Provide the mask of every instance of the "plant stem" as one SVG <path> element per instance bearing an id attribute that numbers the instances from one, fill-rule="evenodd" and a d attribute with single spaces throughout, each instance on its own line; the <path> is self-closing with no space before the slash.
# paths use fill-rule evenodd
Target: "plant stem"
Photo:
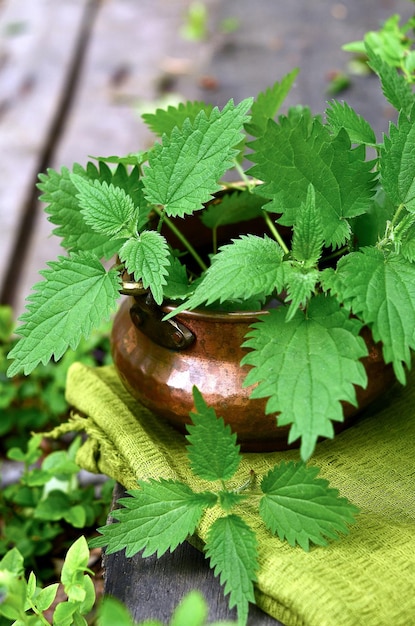
<path id="1" fill-rule="evenodd" d="M 392 219 L 391 225 L 392 227 L 395 226 L 396 223 L 400 214 L 404 208 L 404 204 L 402 202 L 398 207 Z"/>
<path id="2" fill-rule="evenodd" d="M 347 245 L 333 252 L 326 256 L 324 256 L 322 260 L 325 261 L 331 260 L 335 258 L 337 258 L 345 254 L 348 250 L 348 246 Z"/>
<path id="3" fill-rule="evenodd" d="M 405 234 L 407 231 L 413 224 L 415 220 L 415 215 L 411 213 L 408 213 L 408 214 L 404 216 L 402 220 L 396 226 L 395 231 L 396 235 L 397 233 L 401 234 L 401 236 Z"/>
<path id="4" fill-rule="evenodd" d="M 391 221 L 387 221 L 384 235 L 382 239 L 377 243 L 377 248 L 381 249 L 396 241 L 396 235 L 402 231 L 401 236 L 410 228 L 413 217 L 412 215 L 406 215 L 399 223 L 398 220 L 400 215 L 405 208 L 405 206 L 402 202 L 397 208 L 395 212 Z"/>
<path id="5" fill-rule="evenodd" d="M 46 619 L 43 614 L 38 610 L 37 606 L 33 603 L 31 599 L 29 599 L 29 603 L 30 607 L 38 618 L 39 618 L 41 622 L 47 626 L 50 626 L 50 624 Z"/>
<path id="6" fill-rule="evenodd" d="M 272 234 L 283 250 L 286 255 L 289 254 L 289 250 L 277 229 L 271 219 L 268 213 L 264 210 L 264 218 Z M 234 162 L 235 168 L 238 172 L 246 186 L 248 190 L 251 190 L 255 183 L 252 183 L 247 177 L 242 167 L 236 159 Z"/>
<path id="7" fill-rule="evenodd" d="M 218 245 L 217 236 L 217 227 L 215 226 L 212 230 L 212 245 L 213 253 L 216 254 L 217 252 Z"/>
<path id="8" fill-rule="evenodd" d="M 268 212 L 264 211 L 264 218 L 267 225 L 276 240 L 279 244 L 283 250 L 285 254 L 289 254 L 289 250 L 277 229 L 271 219 Z"/>
<path id="9" fill-rule="evenodd" d="M 242 180 L 245 184 L 248 190 L 250 191 L 253 186 L 254 186 L 251 180 L 249 180 L 245 173 L 245 172 L 239 162 L 235 159 L 234 162 L 235 168 L 240 176 Z"/>
<path id="10" fill-rule="evenodd" d="M 187 239 L 175 225 L 166 215 L 161 208 L 157 207 L 153 207 L 155 211 L 164 222 L 175 235 L 193 257 L 203 271 L 207 271 L 207 266 L 201 258 L 197 252 Z"/>

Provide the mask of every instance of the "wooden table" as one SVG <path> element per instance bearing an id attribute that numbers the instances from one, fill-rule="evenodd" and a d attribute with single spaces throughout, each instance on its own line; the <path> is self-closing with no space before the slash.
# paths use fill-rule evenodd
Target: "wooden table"
<path id="1" fill-rule="evenodd" d="M 60 253 L 56 242 L 50 238 L 52 227 L 41 210 L 36 187 L 37 174 L 49 167 L 71 166 L 74 161 L 85 163 L 89 155 L 123 154 L 145 148 L 151 138 L 138 113 L 169 97 L 206 100 L 221 106 L 231 97 L 238 101 L 262 90 L 297 66 L 302 70 L 286 104 L 309 104 L 314 112 L 324 111 L 330 76 L 346 69 L 350 56 L 340 50 L 343 43 L 357 39 L 395 12 L 408 18 L 412 8 L 406 0 L 324 0 L 279 2 L 268 0 L 253 3 L 246 0 L 204 0 L 208 10 L 208 35 L 202 42 L 184 40 L 179 31 L 191 0 L 0 0 L 0 303 L 10 303 L 19 315 L 32 284 L 38 280 L 38 271 Z M 186 589 L 201 586 L 209 600 L 212 619 L 228 615 L 220 590 L 201 555 L 188 545 L 161 560 L 125 559 L 121 553 L 107 558 L 107 591 L 126 599 L 136 619 L 149 617 L 154 606 L 159 607 L 160 615 L 165 620 Z M 351 87 L 337 98 L 344 98 L 372 123 L 378 135 L 387 130 L 391 111 L 381 94 L 376 77 L 353 77 Z M 231 34 L 222 33 L 221 25 L 229 16 L 237 19 L 240 27 Z M 249 623 L 264 624 L 277 622 L 253 612 Z"/>

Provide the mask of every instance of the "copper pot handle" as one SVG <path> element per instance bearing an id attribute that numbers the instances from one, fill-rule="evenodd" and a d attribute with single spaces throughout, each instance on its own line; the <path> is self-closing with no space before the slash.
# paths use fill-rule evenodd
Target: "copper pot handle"
<path id="1" fill-rule="evenodd" d="M 134 303 L 130 309 L 130 314 L 133 324 L 142 332 L 156 344 L 169 349 L 176 350 L 184 350 L 190 346 L 195 340 L 195 335 L 182 323 L 174 319 L 163 321 L 164 313 L 154 300 L 150 292 L 134 296 Z"/>

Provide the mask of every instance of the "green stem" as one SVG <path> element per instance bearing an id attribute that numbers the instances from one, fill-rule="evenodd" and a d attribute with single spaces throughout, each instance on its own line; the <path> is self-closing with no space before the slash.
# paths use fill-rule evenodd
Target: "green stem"
<path id="1" fill-rule="evenodd" d="M 395 233 L 400 233 L 404 235 L 408 229 L 412 226 L 415 220 L 415 215 L 411 213 L 408 213 L 395 228 Z"/>
<path id="2" fill-rule="evenodd" d="M 392 227 L 395 226 L 400 214 L 404 208 L 405 206 L 403 203 L 399 205 L 392 219 L 391 224 Z"/>
<path id="3" fill-rule="evenodd" d="M 407 225 L 408 220 L 408 216 L 405 216 L 401 222 L 397 223 L 400 215 L 405 208 L 405 206 L 402 202 L 397 208 L 393 216 L 392 220 L 387 222 L 384 236 L 376 245 L 378 249 L 381 249 L 388 246 L 390 244 L 395 241 L 395 235 L 402 230 L 405 232 L 405 229 L 411 227 Z M 410 220 L 413 216 L 409 216 Z"/>
<path id="4" fill-rule="evenodd" d="M 50 624 L 44 616 L 38 609 L 31 599 L 29 599 L 29 603 L 30 607 L 37 616 L 41 621 L 41 622 L 47 626 L 50 626 Z"/>
<path id="5" fill-rule="evenodd" d="M 240 163 L 236 160 L 234 162 L 235 168 L 240 176 L 242 180 L 245 184 L 248 190 L 249 190 L 253 187 L 253 183 L 252 182 L 246 175 Z"/>
<path id="6" fill-rule="evenodd" d="M 267 225 L 276 240 L 279 244 L 283 250 L 285 254 L 289 254 L 289 250 L 277 229 L 271 219 L 268 212 L 264 211 L 264 218 Z"/>
<path id="7" fill-rule="evenodd" d="M 289 250 L 286 245 L 280 234 L 272 221 L 269 216 L 269 214 L 264 211 L 264 218 L 267 224 L 270 231 L 283 250 L 285 254 L 289 254 Z M 251 191 L 255 187 L 257 183 L 255 180 L 248 178 L 243 168 L 239 162 L 235 158 L 234 162 L 234 166 L 236 170 L 240 176 L 242 181 L 246 187 L 247 191 Z M 215 230 L 213 233 L 213 250 L 216 255 L 217 249 L 217 242 L 216 238 L 217 234 Z"/>
<path id="8" fill-rule="evenodd" d="M 183 234 L 175 225 L 166 215 L 160 207 L 153 207 L 155 211 L 168 227 L 175 235 L 193 257 L 203 271 L 207 271 L 207 266 L 194 248 Z"/>
<path id="9" fill-rule="evenodd" d="M 340 257 L 345 254 L 348 250 L 348 246 L 343 246 L 341 249 L 337 250 L 322 258 L 323 261 L 327 261 Z"/>
<path id="10" fill-rule="evenodd" d="M 218 247 L 217 234 L 217 227 L 214 227 L 212 230 L 212 245 L 213 253 L 216 254 L 217 252 Z"/>

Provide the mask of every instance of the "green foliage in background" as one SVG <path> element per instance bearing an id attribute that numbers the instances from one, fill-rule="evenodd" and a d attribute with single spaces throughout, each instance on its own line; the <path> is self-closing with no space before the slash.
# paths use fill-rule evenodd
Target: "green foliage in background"
<path id="1" fill-rule="evenodd" d="M 58 363 L 50 363 L 45 367 L 37 367 L 29 377 L 17 375 L 12 380 L 5 375 L 8 365 L 6 355 L 16 345 L 17 339 L 13 335 L 15 324 L 11 307 L 0 306 L 0 449 L 4 455 L 7 449 L 14 446 L 25 446 L 31 432 L 40 430 L 55 424 L 67 413 L 68 407 L 65 397 L 65 389 L 67 370 L 73 362 L 80 361 L 88 365 L 107 364 L 111 362 L 108 333 L 109 326 L 102 326 L 91 334 L 88 339 L 83 339 L 74 351 L 68 351 Z"/>
<path id="2" fill-rule="evenodd" d="M 363 40 L 351 42 L 343 46 L 344 50 L 354 53 L 362 63 L 366 63 L 368 49 L 381 59 L 384 63 L 392 68 L 396 68 L 400 70 L 405 80 L 411 84 L 415 83 L 415 51 L 414 47 L 415 43 L 414 31 L 415 27 L 415 17 L 411 17 L 408 21 L 401 25 L 401 15 L 395 14 L 386 20 L 379 30 L 367 32 Z"/>
<path id="3" fill-rule="evenodd" d="M 96 626 L 139 626 L 132 618 L 126 607 L 114 598 L 106 597 L 98 603 L 88 563 L 90 555 L 86 539 L 81 535 L 67 551 L 61 572 L 60 581 L 46 586 L 41 585 L 33 571 L 26 578 L 24 557 L 16 547 L 8 551 L 0 561 L 0 626 L 73 626 L 87 626 L 93 619 Z M 182 601 L 173 613 L 169 626 L 205 626 L 208 611 L 206 603 L 199 592 L 191 592 Z M 140 626 L 163 626 L 158 620 L 145 620 Z M 231 626 L 231 622 L 216 622 L 213 626 Z M 64 599 L 57 595 L 60 586 L 64 591 Z"/>
<path id="4" fill-rule="evenodd" d="M 41 448 L 42 434 L 32 436 L 28 443 L 27 449 L 11 448 L 7 454 L 8 458 L 23 465 L 23 471 L 18 481 L 3 488 L 0 493 L 0 516 L 1 522 L 0 555 L 6 554 L 9 549 L 17 548 L 25 560 L 25 566 L 33 569 L 42 580 L 48 580 L 54 573 L 52 566 L 52 558 L 54 554 L 58 557 L 63 547 L 67 547 L 81 529 L 93 529 L 105 520 L 111 502 L 113 481 L 108 479 L 100 488 L 100 496 L 93 485 L 82 485 L 79 480 L 79 467 L 75 461 L 76 452 L 81 444 L 81 439 L 77 436 L 67 449 L 57 450 L 44 454 Z"/>

